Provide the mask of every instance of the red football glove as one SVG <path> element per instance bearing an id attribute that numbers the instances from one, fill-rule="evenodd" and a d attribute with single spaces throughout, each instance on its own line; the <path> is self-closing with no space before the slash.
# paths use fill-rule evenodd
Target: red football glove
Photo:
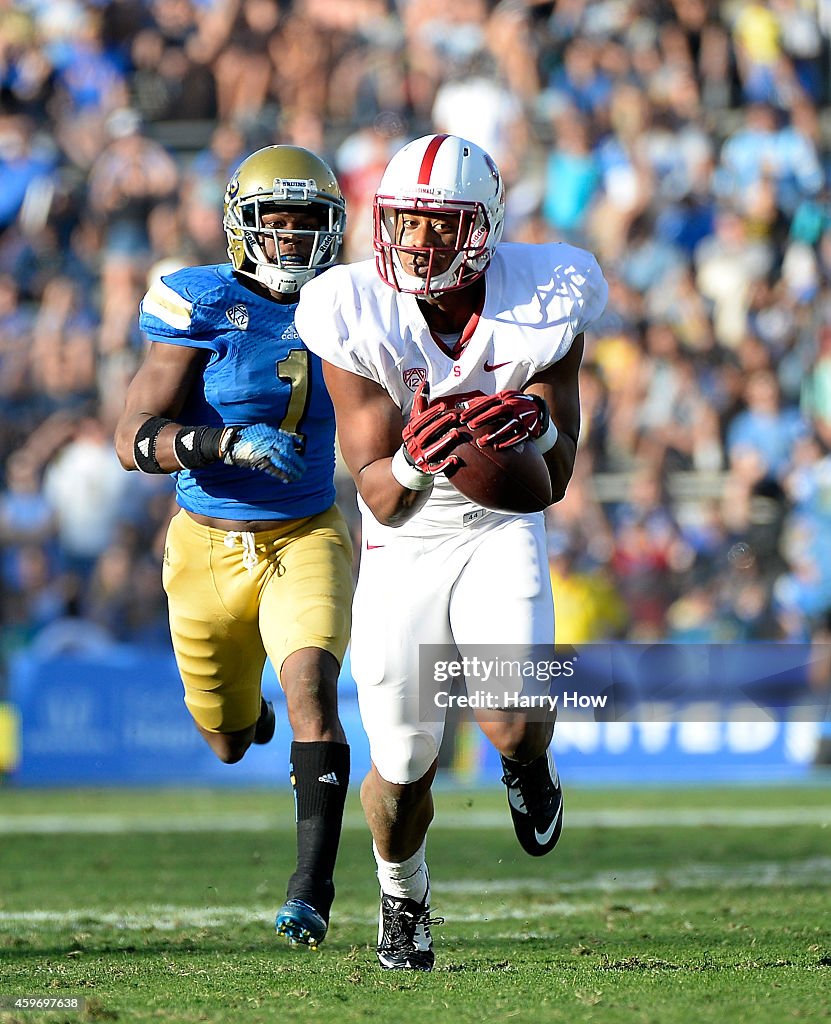
<path id="1" fill-rule="evenodd" d="M 494 395 L 473 398 L 461 414 L 461 422 L 475 430 L 483 426 L 493 427 L 492 432 L 476 440 L 478 447 L 492 447 L 497 450 L 511 447 L 528 440 L 533 440 L 542 436 L 548 427 L 550 416 L 546 402 L 539 396 L 514 390 L 504 390 Z"/>
<path id="2" fill-rule="evenodd" d="M 458 443 L 465 439 L 459 428 L 459 411 L 442 400 L 429 404 L 429 391 L 426 382 L 422 382 L 416 393 L 410 417 L 402 432 L 402 439 L 405 451 L 411 463 L 423 472 L 435 475 L 458 463 L 458 457 L 450 453 Z"/>

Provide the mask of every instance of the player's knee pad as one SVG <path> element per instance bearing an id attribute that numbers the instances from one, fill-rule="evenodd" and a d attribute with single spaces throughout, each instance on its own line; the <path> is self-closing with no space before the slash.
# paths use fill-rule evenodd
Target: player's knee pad
<path id="1" fill-rule="evenodd" d="M 377 771 L 385 781 L 398 785 L 413 783 L 424 776 L 438 756 L 438 741 L 432 734 L 425 732 L 412 732 L 405 735 L 391 734 L 385 737 L 382 743 L 371 742 L 371 757 Z"/>

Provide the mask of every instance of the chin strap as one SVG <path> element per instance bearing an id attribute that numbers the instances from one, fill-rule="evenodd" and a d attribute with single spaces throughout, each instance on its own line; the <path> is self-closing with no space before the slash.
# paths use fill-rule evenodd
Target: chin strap
<path id="1" fill-rule="evenodd" d="M 297 276 L 288 275 L 285 271 L 275 266 L 265 266 L 258 264 L 252 277 L 269 290 L 277 294 L 283 295 L 294 294 L 298 292 L 302 286 L 314 277 L 315 272 L 311 270 Z"/>

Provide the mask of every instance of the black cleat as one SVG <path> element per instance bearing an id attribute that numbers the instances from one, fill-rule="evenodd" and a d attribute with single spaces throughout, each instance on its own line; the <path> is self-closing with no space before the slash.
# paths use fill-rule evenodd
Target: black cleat
<path id="1" fill-rule="evenodd" d="M 381 967 L 390 970 L 432 971 L 434 964 L 434 955 L 430 930 L 431 925 L 444 923 L 444 918 L 431 918 L 429 904 L 429 888 L 422 904 L 407 898 L 398 898 L 382 893 L 379 921 L 379 934 L 377 954 Z"/>
<path id="2" fill-rule="evenodd" d="M 563 796 L 556 767 L 550 749 L 526 766 L 501 757 L 504 774 L 501 781 L 507 786 L 507 795 L 516 835 L 522 848 L 531 856 L 541 856 L 549 852 L 558 842 L 562 828 Z"/>
<path id="3" fill-rule="evenodd" d="M 273 739 L 276 728 L 276 718 L 273 703 L 261 696 L 261 709 L 260 714 L 255 726 L 255 731 L 253 739 L 253 743 L 259 745 L 264 745 L 268 743 Z"/>

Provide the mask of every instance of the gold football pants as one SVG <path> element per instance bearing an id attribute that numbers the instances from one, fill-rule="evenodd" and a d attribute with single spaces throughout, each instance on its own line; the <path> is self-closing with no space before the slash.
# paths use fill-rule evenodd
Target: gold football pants
<path id="1" fill-rule="evenodd" d="M 267 655 L 279 677 L 283 661 L 296 650 L 312 647 L 330 652 L 341 664 L 349 637 L 352 593 L 351 542 L 346 524 L 336 506 L 314 517 L 275 523 L 275 529 L 253 533 L 230 533 L 199 524 L 182 510 L 171 521 L 167 534 L 162 583 L 168 597 L 170 628 L 176 660 L 185 690 L 185 702 L 196 723 L 205 730 L 226 733 L 242 730 L 254 724 L 259 716 L 262 673 Z"/>

